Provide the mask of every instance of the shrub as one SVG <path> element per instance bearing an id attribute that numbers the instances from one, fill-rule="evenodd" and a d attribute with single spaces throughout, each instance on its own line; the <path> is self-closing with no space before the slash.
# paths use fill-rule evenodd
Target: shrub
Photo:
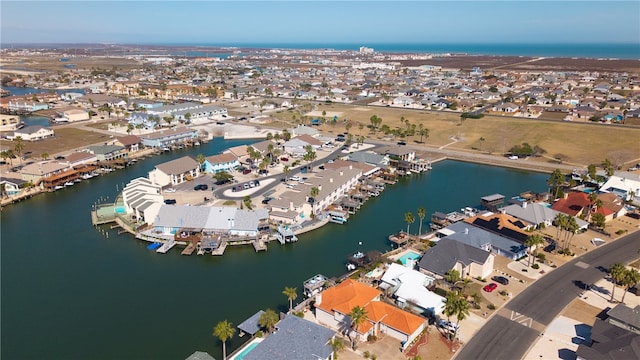
<path id="1" fill-rule="evenodd" d="M 619 230 L 615 232 L 617 235 L 621 235 L 627 232 L 627 230 L 619 229 L 621 230 Z"/>
<path id="2" fill-rule="evenodd" d="M 264 335 L 263 331 L 260 330 L 256 332 L 255 336 L 259 338 L 262 338 Z"/>
<path id="3" fill-rule="evenodd" d="M 302 311 L 297 311 L 299 312 L 294 312 L 294 315 L 301 318 L 304 318 L 304 312 Z"/>
<path id="4" fill-rule="evenodd" d="M 487 305 L 487 308 L 490 310 L 495 310 L 496 308 L 497 307 L 493 304 L 491 303 Z"/>
<path id="5" fill-rule="evenodd" d="M 372 360 L 376 360 L 377 358 L 378 357 L 374 354 L 371 354 L 371 358 Z"/>
<path id="6" fill-rule="evenodd" d="M 363 354 L 364 358 L 366 359 L 370 358 L 371 355 L 369 351 L 365 351 Z"/>
<path id="7" fill-rule="evenodd" d="M 367 338 L 367 342 L 372 343 L 376 341 L 377 341 L 377 336 L 372 334 L 369 334 Z"/>
<path id="8" fill-rule="evenodd" d="M 532 266 L 533 269 L 539 269 L 540 266 L 538 265 L 540 264 L 534 263 Z"/>
<path id="9" fill-rule="evenodd" d="M 486 282 L 486 279 L 483 278 L 479 276 L 475 278 L 478 279 L 476 280 L 483 282 L 483 283 Z"/>
<path id="10" fill-rule="evenodd" d="M 443 297 L 447 297 L 446 296 L 448 292 L 444 289 L 436 287 L 433 292 Z"/>
<path id="11" fill-rule="evenodd" d="M 536 257 L 537 258 L 539 262 L 544 262 L 546 259 L 546 255 L 543 253 L 539 253 L 541 254 L 537 254 Z"/>
<path id="12" fill-rule="evenodd" d="M 508 296 L 509 293 L 508 292 L 504 290 L 501 290 L 500 289 L 499 294 L 503 296 Z"/>

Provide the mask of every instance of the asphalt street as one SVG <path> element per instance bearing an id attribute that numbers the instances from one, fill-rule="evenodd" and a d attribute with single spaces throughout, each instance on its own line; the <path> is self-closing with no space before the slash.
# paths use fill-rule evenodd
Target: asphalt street
<path id="1" fill-rule="evenodd" d="M 493 316 L 455 356 L 455 360 L 475 360 L 479 359 L 510 360 L 523 358 L 535 341 L 558 314 L 589 285 L 606 276 L 607 269 L 616 262 L 627 263 L 637 258 L 640 247 L 640 232 L 635 232 L 583 255 L 550 272 L 533 283 Z"/>

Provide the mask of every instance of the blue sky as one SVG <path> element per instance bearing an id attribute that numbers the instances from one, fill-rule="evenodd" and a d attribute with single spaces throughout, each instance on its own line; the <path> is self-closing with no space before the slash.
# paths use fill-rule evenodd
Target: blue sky
<path id="1" fill-rule="evenodd" d="M 302 43 L 324 44 L 353 43 L 490 43 L 640 43 L 640 1 L 354 1 L 154 1 L 0 1 L 1 22 L 1 43 L 108 43 L 201 44 L 219 45 L 268 43 L 273 44 Z"/>

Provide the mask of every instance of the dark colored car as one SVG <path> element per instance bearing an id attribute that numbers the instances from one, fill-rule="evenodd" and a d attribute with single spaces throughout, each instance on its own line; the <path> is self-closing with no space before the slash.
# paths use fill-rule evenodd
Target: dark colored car
<path id="1" fill-rule="evenodd" d="M 407 145 L 406 141 L 402 140 L 400 141 L 398 141 L 397 145 Z"/>
<path id="2" fill-rule="evenodd" d="M 176 204 L 176 200 L 174 199 L 165 199 L 164 202 L 166 204 Z"/>
<path id="3" fill-rule="evenodd" d="M 491 292 L 497 288 L 497 284 L 495 283 L 491 283 L 483 287 L 483 290 L 487 292 Z"/>
<path id="4" fill-rule="evenodd" d="M 251 173 L 251 169 L 246 169 L 241 172 L 245 175 L 246 175 Z"/>
<path id="5" fill-rule="evenodd" d="M 202 190 L 206 190 L 208 189 L 208 185 L 204 184 L 199 184 L 194 187 L 194 190 L 198 191 Z"/>
<path id="6" fill-rule="evenodd" d="M 492 280 L 503 285 L 507 285 L 509 284 L 509 280 L 506 277 L 502 276 L 495 276 L 491 278 L 493 279 Z"/>

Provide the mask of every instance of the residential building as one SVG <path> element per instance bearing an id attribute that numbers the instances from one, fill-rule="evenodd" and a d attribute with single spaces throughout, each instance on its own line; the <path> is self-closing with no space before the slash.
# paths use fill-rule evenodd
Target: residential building
<path id="1" fill-rule="evenodd" d="M 142 144 L 142 140 L 140 137 L 133 135 L 122 136 L 116 137 L 115 145 L 119 145 L 125 148 L 129 153 L 136 152 L 141 148 Z"/>
<path id="2" fill-rule="evenodd" d="M 329 342 L 336 336 L 336 331 L 327 328 L 294 315 L 287 315 L 276 325 L 277 331 L 268 335 L 263 341 L 258 342 L 256 346 L 242 358 L 245 360 L 262 360 L 266 359 L 275 360 L 329 360 L 333 359 L 333 349 Z"/>
<path id="3" fill-rule="evenodd" d="M 68 109 L 70 110 L 63 111 L 62 114 L 63 118 L 70 122 L 89 120 L 89 114 L 86 110 L 78 109 Z"/>
<path id="4" fill-rule="evenodd" d="M 537 229 L 542 226 L 546 227 L 551 226 L 554 220 L 560 212 L 540 203 L 530 203 L 524 201 L 519 204 L 513 204 L 500 208 L 499 211 L 534 225 Z M 587 229 L 589 223 L 579 218 L 575 218 L 576 221 L 580 229 Z"/>
<path id="5" fill-rule="evenodd" d="M 231 153 L 224 153 L 222 154 L 206 157 L 203 166 L 203 171 L 209 173 L 215 173 L 224 171 L 229 172 L 239 167 L 240 163 L 237 157 Z"/>
<path id="6" fill-rule="evenodd" d="M 194 179 L 200 175 L 201 165 L 194 159 L 188 156 L 186 156 L 164 163 L 156 165 L 155 169 L 149 172 L 149 178 L 153 183 L 161 186 L 162 187 L 169 185 L 176 185 Z"/>
<path id="7" fill-rule="evenodd" d="M 187 229 L 198 232 L 207 233 L 224 234 L 230 236 L 253 237 L 257 236 L 261 227 L 265 224 L 268 218 L 268 212 L 263 207 L 255 210 L 242 210 L 235 207 L 215 206 L 209 207 L 199 206 L 166 205 L 162 204 L 156 217 L 151 220 L 147 219 L 148 223 L 152 224 L 156 232 L 167 235 L 173 235 L 182 229 Z"/>
<path id="8" fill-rule="evenodd" d="M 147 223 L 155 219 L 163 203 L 163 198 L 161 194 L 160 186 L 151 182 L 149 179 L 140 177 L 132 180 L 124 187 L 122 193 L 125 210 L 125 212 L 141 223 Z"/>
<path id="9" fill-rule="evenodd" d="M 617 173 L 608 178 L 606 182 L 599 189 L 600 192 L 613 193 L 625 201 L 631 201 L 640 204 L 640 176 L 635 174 L 621 173 Z"/>
<path id="10" fill-rule="evenodd" d="M 516 260 L 527 255 L 527 247 L 516 241 L 481 228 L 464 221 L 460 221 L 451 224 L 444 228 L 440 229 L 436 232 L 436 236 L 442 240 L 449 239 L 457 241 L 485 251 L 489 251 L 512 260 Z"/>
<path id="11" fill-rule="evenodd" d="M 3 186 L 3 193 L 9 196 L 14 196 L 19 194 L 28 182 L 22 179 L 18 179 L 6 177 L 3 177 L 0 181 L 0 186 Z"/>
<path id="12" fill-rule="evenodd" d="M 369 335 L 378 336 L 382 334 L 388 335 L 400 341 L 400 349 L 402 350 L 421 334 L 427 324 L 426 320 L 418 316 L 397 308 L 384 302 L 380 301 L 381 292 L 370 286 L 351 279 L 346 280 L 316 295 L 315 310 L 316 318 L 321 324 L 325 324 L 333 329 L 346 329 L 352 326 L 349 315 L 356 306 L 363 307 L 367 314 L 367 320 L 354 329 L 355 335 L 365 341 Z"/>
<path id="13" fill-rule="evenodd" d="M 97 162 L 110 162 L 115 160 L 122 159 L 126 161 L 128 158 L 128 153 L 123 146 L 115 145 L 93 145 L 87 147 L 88 151 L 96 156 Z"/>
<path id="14" fill-rule="evenodd" d="M 388 295 L 393 295 L 399 308 L 405 309 L 431 317 L 441 314 L 444 308 L 444 298 L 428 290 L 427 287 L 431 286 L 434 282 L 435 278 L 415 270 L 411 267 L 404 266 L 396 263 L 390 263 L 381 279 L 380 288 L 386 291 Z"/>
<path id="15" fill-rule="evenodd" d="M 579 345 L 576 354 L 577 360 L 598 360 L 602 359 L 613 360 L 640 359 L 640 306 L 631 308 L 623 304 L 618 304 L 606 313 L 607 318 L 603 320 L 599 318 L 597 318 L 591 330 L 590 343 L 583 343 Z"/>
<path id="16" fill-rule="evenodd" d="M 25 124 L 21 121 L 19 116 L 15 115 L 8 115 L 0 114 L 0 131 L 13 131 L 18 129 L 23 126 Z"/>
<path id="17" fill-rule="evenodd" d="M 7 136 L 7 138 L 12 140 L 20 136 L 24 141 L 35 141 L 53 137 L 55 132 L 52 129 L 40 126 L 35 125 L 33 126 L 27 126 L 23 128 L 19 129 L 14 132 L 12 136 Z"/>
<path id="18" fill-rule="evenodd" d="M 169 129 L 165 129 L 141 136 L 143 145 L 148 147 L 161 148 L 168 147 L 177 144 L 195 140 L 198 138 L 198 132 L 197 130 L 184 127 L 176 127 Z"/>
<path id="19" fill-rule="evenodd" d="M 62 172 L 71 168 L 68 164 L 62 163 L 55 161 L 42 161 L 24 166 L 20 171 L 21 176 L 23 181 L 31 181 L 34 185 L 44 178 L 49 177 Z"/>
<path id="20" fill-rule="evenodd" d="M 466 244 L 466 243 L 454 240 L 455 237 L 451 238 L 446 237 L 440 240 L 437 245 L 426 250 L 418 264 L 420 270 L 428 274 L 431 274 L 439 278 L 444 278 L 445 274 L 452 270 L 456 270 L 462 277 L 483 278 L 489 277 L 493 271 L 495 256 L 486 250 Z"/>

